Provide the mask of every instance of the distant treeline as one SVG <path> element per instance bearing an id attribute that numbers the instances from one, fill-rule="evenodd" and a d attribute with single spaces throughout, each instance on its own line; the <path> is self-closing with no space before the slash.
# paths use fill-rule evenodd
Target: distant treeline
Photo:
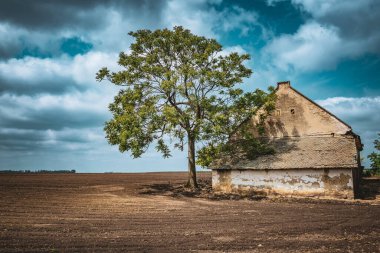
<path id="1" fill-rule="evenodd" d="M 69 173 L 76 173 L 76 170 L 0 170 L 0 173 L 18 173 L 33 174 L 40 173 L 42 174 L 47 173 L 52 174 Z"/>

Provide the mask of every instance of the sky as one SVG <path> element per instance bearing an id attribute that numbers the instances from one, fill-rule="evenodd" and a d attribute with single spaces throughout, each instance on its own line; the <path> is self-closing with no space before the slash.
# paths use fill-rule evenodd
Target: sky
<path id="1" fill-rule="evenodd" d="M 363 158 L 373 151 L 373 142 L 380 129 L 380 56 L 380 1 L 374 0 L 349 1 L 329 0 L 269 0 L 243 1 L 221 0 L 136 0 L 120 1 L 95 0 L 91 1 L 69 0 L 44 1 L 2 0 L 0 4 L 0 170 L 37 170 L 42 169 L 55 170 L 74 169 L 78 172 L 134 172 L 187 170 L 186 152 L 174 151 L 171 158 L 163 159 L 152 147 L 142 158 L 134 159 L 127 153 L 120 153 L 117 147 L 108 145 L 103 130 L 104 122 L 112 117 L 107 107 L 119 89 L 106 82 L 98 83 L 95 79 L 96 71 L 105 66 L 115 70 L 120 69 L 116 62 L 120 51 L 128 52 L 132 39 L 127 33 L 141 29 L 151 29 L 172 28 L 179 25 L 191 30 L 195 34 L 217 39 L 223 46 L 225 52 L 249 53 L 252 58 L 247 64 L 255 73 L 241 85 L 246 92 L 258 88 L 265 89 L 279 81 L 290 80 L 292 86 L 336 115 L 351 126 L 356 134 L 360 135 L 364 144 Z M 363 165 L 368 166 L 369 162 L 366 158 Z"/>

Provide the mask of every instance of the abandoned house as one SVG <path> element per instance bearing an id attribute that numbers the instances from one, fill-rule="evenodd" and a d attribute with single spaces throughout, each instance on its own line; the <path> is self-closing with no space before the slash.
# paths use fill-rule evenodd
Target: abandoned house
<path id="1" fill-rule="evenodd" d="M 257 128 L 258 116 L 253 117 L 247 121 L 254 136 L 266 140 L 267 144 L 274 149 L 274 153 L 260 156 L 255 159 L 250 160 L 246 158 L 238 159 L 231 159 L 224 157 L 217 158 L 210 167 L 212 171 L 212 186 L 214 190 L 224 192 L 245 192 L 250 191 L 291 196 L 317 196 L 347 198 L 353 198 L 357 194 L 361 172 L 359 151 L 363 150 L 359 135 L 354 134 L 350 126 L 290 86 L 290 82 L 281 82 L 277 84 L 276 94 L 277 98 L 275 108 L 263 122 L 264 133 L 259 134 Z"/>

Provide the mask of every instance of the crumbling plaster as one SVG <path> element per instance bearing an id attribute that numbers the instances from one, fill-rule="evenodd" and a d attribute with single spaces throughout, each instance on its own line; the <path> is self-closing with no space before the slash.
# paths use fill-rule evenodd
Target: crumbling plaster
<path id="1" fill-rule="evenodd" d="M 277 99 L 275 109 L 265 121 L 265 136 L 278 138 L 286 136 L 310 136 L 332 134 L 338 134 L 343 135 L 352 130 L 351 128 L 324 109 L 318 106 L 307 98 L 293 89 L 291 89 L 289 84 L 283 84 L 278 86 L 278 90 L 276 91 Z M 252 125 L 255 125 L 259 120 L 258 116 L 251 118 Z M 253 134 L 259 136 L 258 132 L 253 128 Z"/>
<path id="2" fill-rule="evenodd" d="M 213 190 L 229 193 L 262 192 L 269 194 L 294 195 L 313 196 L 333 196 L 347 198 L 353 198 L 353 188 L 352 173 L 350 169 L 305 169 L 301 170 L 293 169 L 287 170 L 213 170 L 212 175 Z"/>

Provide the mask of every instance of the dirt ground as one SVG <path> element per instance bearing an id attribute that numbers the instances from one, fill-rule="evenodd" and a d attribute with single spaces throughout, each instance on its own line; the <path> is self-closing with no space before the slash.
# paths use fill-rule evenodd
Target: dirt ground
<path id="1" fill-rule="evenodd" d="M 202 191 L 195 193 L 185 191 L 181 185 L 186 177 L 186 173 L 147 173 L 145 174 L 0 174 L 0 252 L 175 252 L 380 252 L 380 179 L 366 180 L 366 196 L 368 200 L 352 201 L 339 201 L 327 200 L 248 198 L 240 199 L 236 196 L 216 196 L 210 190 L 210 173 L 201 173 Z"/>

